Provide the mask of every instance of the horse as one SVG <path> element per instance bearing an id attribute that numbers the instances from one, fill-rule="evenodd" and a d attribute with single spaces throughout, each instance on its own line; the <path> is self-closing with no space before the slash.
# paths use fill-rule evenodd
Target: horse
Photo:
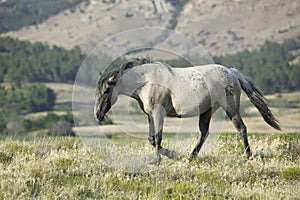
<path id="1" fill-rule="evenodd" d="M 251 102 L 258 110 L 266 123 L 275 129 L 280 130 L 279 123 L 272 113 L 265 101 L 264 97 L 258 88 L 245 76 L 235 68 L 230 68 L 217 64 L 212 64 L 188 67 L 184 68 L 174 68 L 167 64 L 162 62 L 154 61 L 148 58 L 139 58 L 123 63 L 119 68 L 103 74 L 98 79 L 95 95 L 94 116 L 99 123 L 103 120 L 105 115 L 118 99 L 118 95 L 122 94 L 131 97 L 137 101 L 141 109 L 148 116 L 149 130 L 149 143 L 155 147 L 156 154 L 155 159 L 155 163 L 159 164 L 161 161 L 161 154 L 171 159 L 177 158 L 177 152 L 161 147 L 164 117 L 186 117 L 199 116 L 199 128 L 202 135 L 190 155 L 189 160 L 194 160 L 197 156 L 201 148 L 209 134 L 209 126 L 212 115 L 220 106 L 224 111 L 242 137 L 247 159 L 252 156 L 247 135 L 247 129 L 243 121 L 239 110 L 240 106 L 240 97 L 242 89 L 246 93 Z"/>

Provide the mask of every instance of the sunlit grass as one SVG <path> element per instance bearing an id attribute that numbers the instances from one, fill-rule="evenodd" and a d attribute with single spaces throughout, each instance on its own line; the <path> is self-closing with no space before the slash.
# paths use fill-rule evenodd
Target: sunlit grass
<path id="1" fill-rule="evenodd" d="M 103 157 L 95 152 L 89 151 L 79 138 L 70 138 L 48 137 L 32 139 L 25 139 L 7 138 L 1 141 L 0 146 L 0 199 L 27 199 L 31 198 L 44 199 L 54 199 L 58 198 L 65 199 L 267 199 L 294 199 L 300 197 L 300 134 L 250 134 L 249 139 L 253 153 L 253 157 L 247 161 L 243 151 L 239 135 L 227 133 L 220 136 L 217 144 L 211 154 L 200 157 L 191 163 L 187 161 L 188 152 L 172 163 L 156 170 L 145 173 L 131 173 L 113 169 L 103 164 Z M 145 138 L 131 143 L 125 138 L 126 142 L 119 142 L 124 138 L 119 136 L 115 139 L 112 135 L 111 140 L 129 149 L 139 152 L 154 150 Z M 167 160 L 164 156 L 163 161 Z"/>

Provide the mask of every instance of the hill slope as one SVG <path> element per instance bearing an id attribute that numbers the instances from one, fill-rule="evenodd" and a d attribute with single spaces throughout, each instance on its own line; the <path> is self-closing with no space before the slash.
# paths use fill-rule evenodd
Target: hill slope
<path id="1" fill-rule="evenodd" d="M 192 0 L 186 4 L 180 15 L 175 15 L 171 13 L 177 10 L 170 3 L 166 3 L 164 0 L 152 1 L 127 1 L 123 0 L 111 1 L 100 1 L 92 0 L 89 5 L 81 4 L 75 12 L 65 11 L 41 24 L 5 34 L 10 36 L 33 41 L 41 41 L 70 48 L 76 45 L 80 45 L 84 51 L 89 52 L 90 50 L 109 36 L 132 28 L 153 26 L 158 27 L 169 27 L 171 17 L 177 16 L 175 20 L 177 24 L 176 30 L 192 36 L 195 40 L 203 45 L 212 55 L 220 55 L 240 51 L 246 48 L 250 50 L 256 49 L 267 40 L 281 42 L 288 38 L 293 38 L 300 34 L 300 1 L 292 0 L 283 1 L 281 0 L 255 0 L 251 1 L 229 0 L 224 1 L 216 0 L 207 1 L 203 0 Z"/>
<path id="2" fill-rule="evenodd" d="M 300 35 L 300 1 L 292 0 L 288 0 L 284 1 L 280 0 L 266 0 L 262 1 L 256 0 L 251 1 L 229 0 L 222 1 L 218 0 L 207 1 L 203 0 L 191 0 L 186 6 L 179 19 L 177 27 L 177 30 L 187 33 L 205 46 L 208 50 L 214 54 L 234 53 L 246 49 L 253 50 L 260 46 L 267 40 L 272 41 L 281 42 L 288 38 L 293 38 L 296 36 Z"/>
<path id="3" fill-rule="evenodd" d="M 1 17 L 0 26 L 0 34 L 8 31 L 17 30 L 24 27 L 31 25 L 36 25 L 43 22 L 47 19 L 67 9 L 74 10 L 78 4 L 84 2 L 88 3 L 90 1 L 88 0 L 29 0 L 23 1 L 17 0 L 2 0 L 0 3 L 0 19 Z"/>
<path id="4" fill-rule="evenodd" d="M 147 27 L 151 26 L 160 27 L 166 27 L 171 15 L 170 11 L 173 7 L 162 0 L 155 1 L 155 4 L 150 1 L 127 1 L 121 0 L 111 3 L 108 1 L 101 1 L 91 0 L 90 5 L 82 4 L 80 5 L 75 12 L 65 11 L 51 18 L 45 22 L 36 26 L 32 26 L 15 31 L 4 34 L 26 40 L 47 42 L 47 43 L 65 47 L 69 49 L 76 45 L 80 45 L 84 51 L 88 52 L 98 44 L 104 40 L 109 36 L 136 27 Z"/>

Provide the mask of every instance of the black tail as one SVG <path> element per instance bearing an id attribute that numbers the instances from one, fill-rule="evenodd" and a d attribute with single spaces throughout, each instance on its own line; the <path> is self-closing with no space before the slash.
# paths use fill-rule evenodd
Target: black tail
<path id="1" fill-rule="evenodd" d="M 238 79 L 242 89 L 247 95 L 251 102 L 258 110 L 262 116 L 265 122 L 267 123 L 275 129 L 280 130 L 281 130 L 280 126 L 278 121 L 274 116 L 266 103 L 265 104 L 264 98 L 261 92 L 254 86 L 252 82 L 247 79 L 247 77 L 246 77 L 236 69 L 232 68 L 231 67 L 231 71 L 234 72 L 234 73 Z"/>

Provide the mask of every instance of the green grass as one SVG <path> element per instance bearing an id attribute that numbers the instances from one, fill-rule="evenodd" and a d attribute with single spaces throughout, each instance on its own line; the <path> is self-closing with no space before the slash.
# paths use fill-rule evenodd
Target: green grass
<path id="1" fill-rule="evenodd" d="M 188 152 L 172 163 L 153 171 L 145 173 L 133 173 L 116 170 L 103 164 L 103 155 L 110 156 L 106 149 L 100 149 L 104 152 L 94 152 L 88 150 L 79 138 L 48 137 L 27 139 L 9 138 L 1 140 L 0 147 L 0 199 L 54 199 L 58 198 L 65 199 L 297 199 L 300 195 L 300 149 L 300 134 L 250 134 L 249 140 L 253 153 L 253 157 L 247 161 L 243 152 L 240 148 L 241 142 L 237 135 L 228 133 L 220 136 L 219 140 L 212 153 L 198 158 L 192 162 L 187 162 Z M 122 137 L 112 137 L 111 141 L 131 151 L 141 152 L 154 150 L 146 140 L 122 143 Z M 122 164 L 117 157 L 112 159 Z M 168 159 L 163 156 L 163 164 Z"/>
<path id="2" fill-rule="evenodd" d="M 284 169 L 280 172 L 280 178 L 287 181 L 296 181 L 300 180 L 300 167 L 296 166 L 298 167 L 291 167 Z"/>

